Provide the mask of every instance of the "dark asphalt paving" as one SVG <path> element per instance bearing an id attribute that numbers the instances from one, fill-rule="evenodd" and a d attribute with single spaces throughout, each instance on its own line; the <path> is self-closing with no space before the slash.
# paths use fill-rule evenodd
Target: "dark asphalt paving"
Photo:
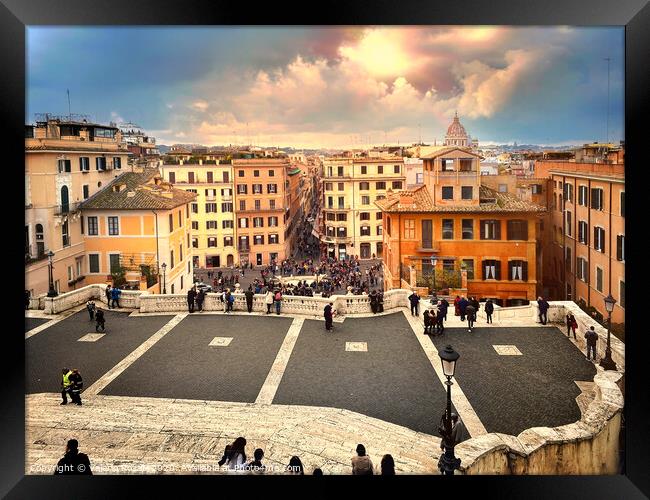
<path id="1" fill-rule="evenodd" d="M 38 318 L 25 318 L 25 333 L 51 320 L 48 319 Z"/>
<path id="2" fill-rule="evenodd" d="M 26 378 L 26 393 L 55 392 L 60 391 L 62 367 L 78 368 L 83 378 L 85 388 L 97 380 L 138 346 L 170 320 L 174 316 L 160 316 L 129 318 L 127 313 L 105 311 L 106 325 L 106 335 L 95 342 L 78 342 L 78 339 L 89 333 L 95 333 L 95 323 L 90 321 L 87 311 L 83 310 L 55 324 L 51 327 L 25 340 Z"/>
<path id="3" fill-rule="evenodd" d="M 343 324 L 335 323 L 333 332 L 326 332 L 323 322 L 312 320 L 305 321 L 273 403 L 278 404 L 293 404 L 343 408 L 410 428 L 414 430 L 437 435 L 437 428 L 446 404 L 446 393 L 402 312 L 377 318 L 346 319 Z M 367 342 L 368 352 L 345 352 L 345 342 Z"/>
<path id="4" fill-rule="evenodd" d="M 293 319 L 281 317 L 263 318 L 257 317 L 205 315 L 196 314 L 187 317 L 168 333 L 100 393 L 108 395 L 139 396 L 243 402 L 254 402 L 268 374 Z M 212 347 L 208 345 L 215 337 L 233 337 L 228 347 Z"/>
<path id="5" fill-rule="evenodd" d="M 456 379 L 488 432 L 498 432 L 515 435 L 530 427 L 545 426 L 552 427 L 571 423 L 580 419 L 581 415 L 575 399 L 581 391 L 573 381 L 593 381 L 596 369 L 559 329 L 554 327 L 506 328 L 483 328 L 477 327 L 471 334 L 465 329 L 446 327 L 444 337 L 434 337 L 434 345 L 439 349 L 450 343 L 460 355 L 456 369 Z M 498 355 L 492 345 L 514 345 L 522 352 L 521 356 Z"/>

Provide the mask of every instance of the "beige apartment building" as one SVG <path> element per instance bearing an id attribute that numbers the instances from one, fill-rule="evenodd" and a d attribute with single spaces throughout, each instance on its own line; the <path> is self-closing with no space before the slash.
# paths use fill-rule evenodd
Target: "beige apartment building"
<path id="1" fill-rule="evenodd" d="M 389 190 L 398 191 L 405 188 L 406 179 L 402 157 L 387 157 L 385 158 L 324 158 L 321 180 L 323 195 L 321 225 L 319 233 L 323 254 L 341 259 L 351 256 L 359 256 L 362 260 L 374 257 L 380 258 L 383 254 L 382 211 L 375 205 L 375 201 L 385 198 Z"/>
<path id="2" fill-rule="evenodd" d="M 219 160 L 207 159 L 167 160 L 160 168 L 163 178 L 177 188 L 197 194 L 196 199 L 190 204 L 191 226 L 191 242 L 193 257 L 193 266 L 203 268 L 231 266 L 239 262 L 236 248 L 233 171 L 232 163 L 223 163 Z"/>
<path id="3" fill-rule="evenodd" d="M 93 195 L 127 168 L 129 152 L 118 128 L 88 122 L 82 119 L 78 121 L 46 115 L 42 120 L 25 128 L 25 289 L 37 296 L 48 292 L 49 284 L 47 252 L 53 251 L 53 280 L 55 291 L 62 293 L 84 285 L 86 276 L 89 272 L 89 264 L 86 258 L 79 203 Z"/>

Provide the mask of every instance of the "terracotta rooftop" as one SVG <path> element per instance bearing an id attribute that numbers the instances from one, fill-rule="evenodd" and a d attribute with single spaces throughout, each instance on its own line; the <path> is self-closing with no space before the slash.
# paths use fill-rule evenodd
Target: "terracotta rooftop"
<path id="1" fill-rule="evenodd" d="M 500 193 L 481 184 L 479 193 L 480 199 L 480 205 L 435 205 L 425 185 L 417 188 L 400 191 L 389 196 L 385 199 L 374 201 L 376 205 L 383 211 L 390 213 L 449 213 L 464 212 L 468 213 L 481 212 L 531 212 L 540 213 L 547 212 L 544 207 L 518 198 L 506 193 Z"/>
<path id="2" fill-rule="evenodd" d="M 82 210 L 96 209 L 117 210 L 169 210 L 185 204 L 195 199 L 197 194 L 175 188 L 169 183 L 163 180 L 157 169 L 146 169 L 143 173 L 126 172 L 112 180 L 108 185 L 80 204 Z"/>

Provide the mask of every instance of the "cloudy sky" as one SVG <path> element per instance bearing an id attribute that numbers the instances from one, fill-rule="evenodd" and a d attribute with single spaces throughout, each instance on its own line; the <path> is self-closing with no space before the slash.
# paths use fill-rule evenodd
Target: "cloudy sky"
<path id="1" fill-rule="evenodd" d="M 401 144 L 442 139 L 456 110 L 469 133 L 483 143 L 578 144 L 607 138 L 607 56 L 610 60 L 610 141 L 623 139 L 624 37 L 623 28 L 523 27 L 339 27 L 326 28 L 144 27 L 29 27 L 27 31 L 27 123 L 34 122 L 34 112 L 68 113 L 67 88 L 70 92 L 72 113 L 88 114 L 97 122 L 133 121 L 157 138 L 159 144 L 198 143 L 207 145 L 246 144 L 304 147 L 359 147 L 371 144 Z"/>

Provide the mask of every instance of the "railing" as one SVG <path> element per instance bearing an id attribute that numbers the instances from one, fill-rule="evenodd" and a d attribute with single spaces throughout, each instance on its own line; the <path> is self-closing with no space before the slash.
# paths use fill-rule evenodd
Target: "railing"
<path id="1" fill-rule="evenodd" d="M 54 215 L 65 215 L 65 214 L 77 212 L 79 208 L 80 202 L 71 203 L 62 205 L 56 205 L 54 209 Z"/>

